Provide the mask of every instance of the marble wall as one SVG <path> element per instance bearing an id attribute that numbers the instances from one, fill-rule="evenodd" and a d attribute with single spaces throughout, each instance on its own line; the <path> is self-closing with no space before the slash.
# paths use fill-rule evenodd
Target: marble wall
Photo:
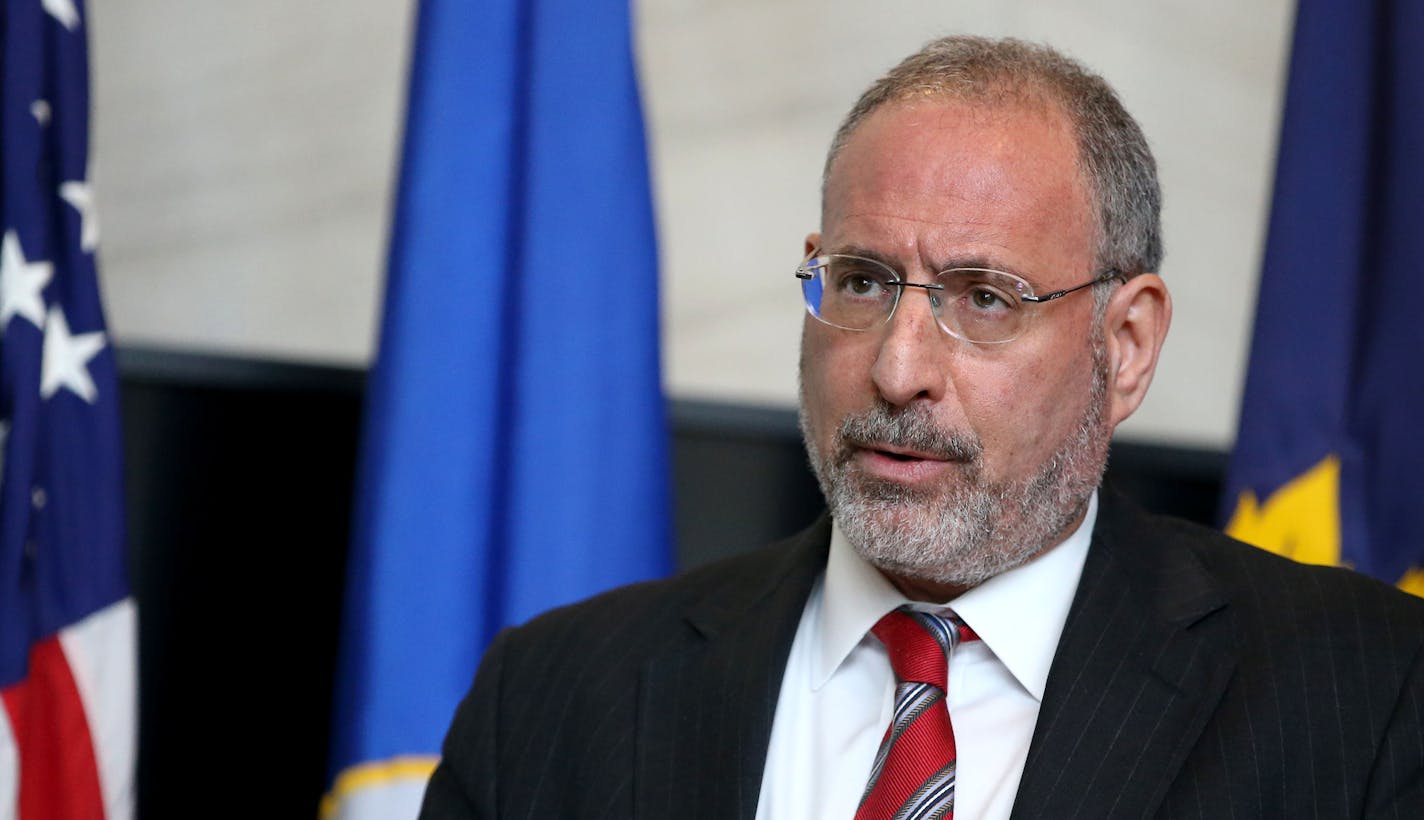
<path id="1" fill-rule="evenodd" d="M 1233 437 L 1268 200 L 1292 10 L 1290 1 L 1138 0 L 641 0 L 635 4 L 638 51 L 652 147 L 664 276 L 665 379 L 671 395 L 792 405 L 801 307 L 791 272 L 817 219 L 819 173 L 826 144 L 840 116 L 867 83 L 925 40 L 949 32 L 1008 34 L 1052 43 L 1087 62 L 1114 84 L 1143 125 L 1162 165 L 1168 257 L 1163 271 L 1176 299 L 1176 320 L 1152 395 L 1124 432 L 1134 438 L 1225 448 Z M 111 322 L 117 343 L 364 365 L 373 351 L 411 22 L 411 0 L 246 0 L 242 3 L 106 0 L 90 3 L 96 178 L 103 228 L 101 259 Z"/>

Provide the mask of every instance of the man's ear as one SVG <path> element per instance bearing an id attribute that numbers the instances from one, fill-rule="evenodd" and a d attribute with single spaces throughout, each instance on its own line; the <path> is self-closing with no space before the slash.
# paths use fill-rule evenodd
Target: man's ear
<path id="1" fill-rule="evenodd" d="M 820 248 L 821 236 L 820 232 L 812 232 L 807 235 L 805 239 L 805 243 L 803 251 L 803 258 L 808 257 L 815 251 Z"/>
<path id="2" fill-rule="evenodd" d="M 1171 321 L 1172 306 L 1170 294 L 1161 278 L 1155 274 L 1140 274 L 1128 280 L 1111 297 L 1104 316 L 1108 364 L 1108 385 L 1110 400 L 1110 423 L 1114 427 L 1127 418 L 1139 407 L 1145 396 L 1155 371 L 1161 349 Z"/>

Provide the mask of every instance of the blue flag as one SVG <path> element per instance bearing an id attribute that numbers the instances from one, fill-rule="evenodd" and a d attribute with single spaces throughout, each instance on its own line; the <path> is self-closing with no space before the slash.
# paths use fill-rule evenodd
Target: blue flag
<path id="1" fill-rule="evenodd" d="M 656 254 L 642 118 L 632 59 L 627 0 L 425 0 L 420 4 L 381 338 L 368 389 L 333 739 L 335 780 L 323 808 L 327 817 L 413 816 L 446 728 L 487 644 L 498 629 L 613 586 L 667 573 L 671 563 L 665 421 L 659 371 Z"/>
<path id="2" fill-rule="evenodd" d="M 0 20 L 0 455 L 0 701 L 0 817 L 127 817 L 132 814 L 135 710 L 135 617 L 127 580 L 115 357 L 106 332 L 97 279 L 98 226 L 90 177 L 88 129 L 89 100 L 84 8 L 80 0 L 2 0 Z"/>
<path id="3" fill-rule="evenodd" d="M 1424 48 L 1424 3 L 1377 0 L 1301 0 L 1298 10 L 1270 224 L 1239 433 L 1226 486 L 1230 533 L 1267 548 L 1314 563 L 1341 563 L 1424 594 L 1424 520 L 1417 509 L 1424 494 L 1424 364 L 1424 328 L 1418 295 L 1424 285 Z"/>

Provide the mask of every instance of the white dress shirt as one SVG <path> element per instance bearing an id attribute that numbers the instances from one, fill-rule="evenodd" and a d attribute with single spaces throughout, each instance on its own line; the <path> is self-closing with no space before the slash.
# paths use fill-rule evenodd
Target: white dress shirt
<path id="1" fill-rule="evenodd" d="M 870 769 L 893 710 L 894 678 L 884 646 L 869 631 L 885 613 L 907 603 L 929 612 L 958 614 L 983 640 L 963 643 L 955 650 L 948 667 L 948 700 L 958 753 L 955 795 L 956 818 L 1009 818 L 1050 668 L 1082 570 L 1098 508 L 1096 492 L 1079 527 L 1064 541 L 1026 565 L 994 577 L 942 606 L 909 602 L 880 572 L 860 558 L 838 527 L 833 528 L 827 568 L 808 599 L 789 656 L 774 721 L 757 810 L 757 820 L 852 820 L 865 787 Z"/>

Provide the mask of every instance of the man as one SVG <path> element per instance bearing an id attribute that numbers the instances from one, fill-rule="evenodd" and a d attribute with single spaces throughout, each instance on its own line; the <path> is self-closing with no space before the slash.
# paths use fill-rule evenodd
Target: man
<path id="1" fill-rule="evenodd" d="M 1045 47 L 961 37 L 932 42 L 865 93 L 835 137 L 825 169 L 821 231 L 807 236 L 800 277 L 807 300 L 801 367 L 803 436 L 832 515 L 787 542 L 667 581 L 630 587 L 539 618 L 496 639 L 454 721 L 425 802 L 426 817 L 868 818 L 873 817 L 1424 817 L 1424 603 L 1342 570 L 1301 567 L 1190 524 L 1150 516 L 1098 488 L 1112 430 L 1142 403 L 1171 317 L 1170 299 L 1161 278 L 1156 169 L 1139 129 L 1101 79 Z"/>

